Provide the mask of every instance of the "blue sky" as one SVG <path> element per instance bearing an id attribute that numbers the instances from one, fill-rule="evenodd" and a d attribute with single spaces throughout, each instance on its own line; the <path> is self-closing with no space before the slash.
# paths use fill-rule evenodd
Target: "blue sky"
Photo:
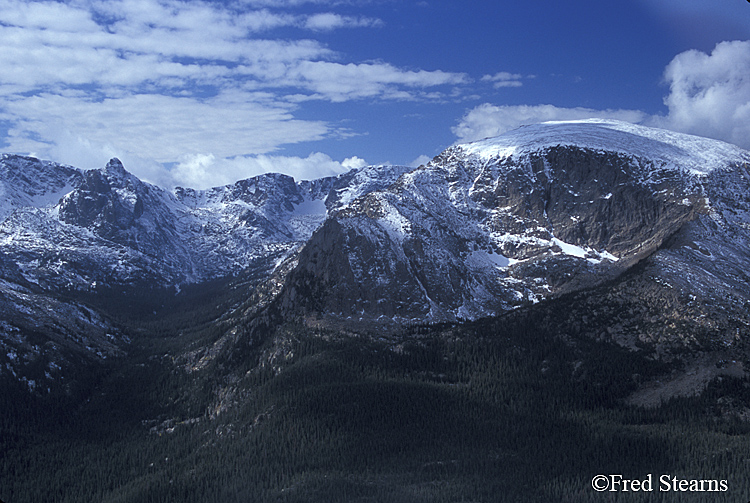
<path id="1" fill-rule="evenodd" d="M 39 1 L 0 0 L 0 125 L 1 151 L 34 155 L 87 169 L 103 166 L 111 156 L 121 157 L 127 169 L 154 184 L 203 188 L 236 181 L 266 171 L 281 171 L 299 178 L 315 178 L 371 163 L 419 164 L 454 143 L 492 136 L 525 123 L 604 116 L 712 137 L 750 148 L 750 4 L 744 0 L 634 0 L 622 2 L 529 0 L 525 2 L 354 0 L 238 0 L 234 1 L 104 0 Z"/>

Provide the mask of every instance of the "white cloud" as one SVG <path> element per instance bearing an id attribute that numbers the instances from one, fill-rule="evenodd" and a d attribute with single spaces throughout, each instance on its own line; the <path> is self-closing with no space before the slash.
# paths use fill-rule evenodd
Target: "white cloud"
<path id="1" fill-rule="evenodd" d="M 202 181 L 213 177 L 211 184 L 222 184 L 228 179 L 220 170 L 239 173 L 235 159 L 253 159 L 251 166 L 273 163 L 264 157 L 252 157 L 277 151 L 281 146 L 347 135 L 323 121 L 296 118 L 302 104 L 313 99 L 337 102 L 358 99 L 431 99 L 444 96 L 439 87 L 468 81 L 465 75 L 438 71 L 404 70 L 382 62 L 345 63 L 345 57 L 310 37 L 320 32 L 346 28 L 372 28 L 383 24 L 379 19 L 325 12 L 302 14 L 285 9 L 307 3 L 326 10 L 337 1 L 263 0 L 244 2 L 223 2 L 164 0 L 74 0 L 68 1 L 0 0 L 0 120 L 7 131 L 4 149 L 11 152 L 30 153 L 86 168 L 103 166 L 111 155 L 133 160 L 130 170 L 159 184 L 172 179 L 165 169 L 160 174 L 155 167 L 189 157 L 203 161 L 184 173 L 197 173 L 211 155 L 213 169 L 202 174 Z M 296 39 L 276 39 L 259 37 L 281 27 L 297 28 L 302 36 Z M 325 164 L 315 156 L 303 164 L 314 171 Z M 332 168 L 341 169 L 341 164 L 330 160 Z M 289 166 L 301 166 L 288 157 Z"/>
<path id="2" fill-rule="evenodd" d="M 341 3 L 341 0 L 239 0 L 242 4 L 254 7 L 288 8 L 308 4 L 336 4 Z"/>
<path id="3" fill-rule="evenodd" d="M 710 54 L 697 51 L 687 51 L 676 56 L 666 68 L 665 77 L 670 86 L 670 92 L 665 101 L 669 111 L 667 116 L 653 119 L 655 124 L 678 131 L 720 139 L 736 144 L 744 148 L 750 148 L 750 41 L 735 41 L 719 43 Z"/>
<path id="4" fill-rule="evenodd" d="M 15 126 L 9 130 L 8 146 L 11 151 L 44 152 L 62 162 L 70 162 L 65 155 L 66 143 L 75 137 L 84 139 L 94 150 L 121 155 L 129 153 L 164 163 L 173 162 L 185 154 L 211 152 L 215 155 L 225 157 L 273 152 L 279 145 L 322 139 L 330 130 L 323 122 L 295 120 L 287 107 L 264 104 L 252 93 L 224 93 L 206 100 L 158 95 L 136 94 L 96 101 L 84 98 L 59 94 L 45 94 L 12 100 L 6 106 L 15 120 Z M 87 168 L 101 166 L 103 158 L 92 159 L 79 167 Z"/>
<path id="5" fill-rule="evenodd" d="M 366 166 L 369 164 L 365 160 L 360 158 L 356 156 L 351 157 L 347 158 L 343 161 L 342 160 L 341 166 L 347 170 L 358 169 Z"/>
<path id="6" fill-rule="evenodd" d="M 237 180 L 249 178 L 264 173 L 283 173 L 298 179 L 312 179 L 339 174 L 354 168 L 362 167 L 366 165 L 365 161 L 356 157 L 346 159 L 342 162 L 335 161 L 325 154 L 317 152 L 310 154 L 307 158 L 280 156 L 268 156 L 264 155 L 233 158 L 234 159 L 218 158 L 210 154 L 199 154 L 185 157 L 178 165 L 171 170 L 172 185 L 204 189 L 220 185 L 230 184 Z"/>
<path id="7" fill-rule="evenodd" d="M 85 32 L 96 31 L 98 27 L 87 10 L 78 8 L 61 2 L 19 2 L 15 0 L 1 0 L 0 5 L 0 22 L 6 25 L 43 29 L 64 32 Z"/>
<path id="8" fill-rule="evenodd" d="M 573 120 L 590 118 L 594 117 L 616 119 L 632 122 L 642 122 L 647 116 L 643 112 L 632 110 L 598 110 L 586 108 L 562 108 L 551 105 L 523 106 L 497 106 L 485 103 L 474 108 L 466 113 L 457 126 L 452 129 L 453 133 L 458 137 L 458 142 L 462 143 L 474 141 L 488 137 L 496 136 L 506 131 L 517 128 L 522 125 L 557 120 Z"/>
<path id="9" fill-rule="evenodd" d="M 414 99 L 421 95 L 416 90 L 437 86 L 454 85 L 469 82 L 467 75 L 438 71 L 405 71 L 385 63 L 343 64 L 325 61 L 302 61 L 293 68 L 289 68 L 284 78 L 278 80 L 279 84 L 299 87 L 313 92 L 316 98 L 339 102 L 368 97 L 378 97 L 401 100 Z"/>
<path id="10" fill-rule="evenodd" d="M 486 103 L 469 110 L 452 130 L 460 142 L 467 142 L 497 135 L 525 124 L 556 120 L 571 120 L 597 117 L 623 120 L 726 141 L 750 150 L 750 41 L 719 42 L 710 54 L 695 50 L 687 51 L 677 55 L 665 69 L 664 78 L 669 85 L 669 93 L 663 100 L 669 111 L 664 115 L 651 115 L 635 110 L 601 110 L 585 108 L 563 108 L 550 105 L 524 106 L 498 106 Z M 502 73 L 492 77 L 486 76 L 482 80 L 503 82 L 512 80 L 512 75 Z"/>
<path id="11" fill-rule="evenodd" d="M 304 22 L 304 27 L 311 30 L 328 31 L 339 28 L 350 27 L 372 27 L 381 25 L 382 21 L 375 19 L 363 17 L 358 17 L 343 16 L 333 13 L 321 13 L 309 16 Z"/>
<path id="12" fill-rule="evenodd" d="M 32 88 L 70 85 L 135 86 L 145 83 L 189 88 L 196 83 L 222 85 L 253 79 L 249 84 L 259 88 L 298 86 L 316 93 L 316 98 L 346 99 L 355 85 L 354 80 L 370 91 L 361 93 L 367 96 L 386 96 L 400 87 L 431 87 L 467 81 L 464 75 L 437 71 L 405 71 L 384 63 L 352 64 L 345 65 L 327 61 L 337 55 L 320 43 L 309 39 L 291 40 L 272 40 L 253 38 L 253 32 L 280 26 L 295 26 L 318 30 L 327 30 L 346 27 L 371 27 L 381 23 L 375 19 L 321 13 L 305 16 L 272 13 L 268 11 L 236 12 L 202 2 L 159 2 L 155 0 L 94 2 L 87 10 L 55 2 L 23 2 L 16 0 L 0 0 L 0 23 L 0 44 L 4 49 L 0 55 L 0 83 L 25 85 Z M 349 91 L 325 92 L 327 86 L 333 86 L 342 79 Z M 93 21 L 94 13 L 108 20 L 99 25 Z M 84 28 L 78 31 L 70 30 L 77 22 Z"/>
<path id="13" fill-rule="evenodd" d="M 419 166 L 427 164 L 431 159 L 429 156 L 425 155 L 421 155 L 415 159 L 410 163 L 409 162 L 409 166 L 414 167 L 419 167 Z"/>
<path id="14" fill-rule="evenodd" d="M 523 76 L 519 74 L 514 74 L 507 72 L 500 72 L 493 75 L 486 75 L 480 80 L 493 83 L 493 87 L 497 88 L 506 87 L 521 87 L 523 84 L 521 80 Z"/>

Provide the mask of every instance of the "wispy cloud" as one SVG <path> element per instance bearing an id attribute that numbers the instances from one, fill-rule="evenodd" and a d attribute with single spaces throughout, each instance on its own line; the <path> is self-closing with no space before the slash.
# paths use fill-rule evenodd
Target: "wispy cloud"
<path id="1" fill-rule="evenodd" d="M 495 88 L 510 87 L 521 87 L 523 84 L 522 80 L 523 76 L 519 74 L 515 74 L 507 72 L 500 72 L 493 75 L 486 75 L 482 77 L 481 81 L 488 82 L 492 82 Z"/>
<path id="2" fill-rule="evenodd" d="M 55 153 L 57 146 L 71 131 L 95 145 L 108 146 L 111 151 L 131 152 L 166 163 L 175 161 L 182 155 L 200 152 L 229 157 L 237 155 L 272 152 L 281 144 L 320 139 L 329 132 L 328 125 L 318 121 L 295 120 L 287 107 L 266 103 L 262 96 L 241 92 L 227 92 L 204 100 L 155 94 L 128 94 L 96 101 L 83 96 L 55 94 L 41 94 L 26 98 L 18 98 L 8 102 L 6 117 L 14 122 L 9 134 L 10 150 L 49 151 Z"/>
<path id="3" fill-rule="evenodd" d="M 297 65 L 288 68 L 284 76 L 277 80 L 277 84 L 305 89 L 313 93 L 313 97 L 338 102 L 369 97 L 377 97 L 397 99 L 413 99 L 419 97 L 419 90 L 440 86 L 466 83 L 470 80 L 466 75 L 439 71 L 408 71 L 399 69 L 387 63 L 343 64 L 326 61 L 302 61 Z"/>
<path id="4" fill-rule="evenodd" d="M 340 28 L 367 27 L 372 27 L 381 25 L 382 21 L 373 18 L 344 16 L 329 12 L 317 14 L 307 17 L 304 21 L 303 26 L 308 29 L 323 31 L 328 31 Z"/>
<path id="5" fill-rule="evenodd" d="M 531 106 L 526 105 L 516 106 L 497 106 L 485 103 L 470 110 L 452 130 L 457 137 L 459 143 L 469 142 L 498 135 L 526 124 L 531 124 L 548 121 L 585 119 L 593 117 L 615 119 L 636 123 L 643 121 L 648 116 L 644 113 L 636 110 L 599 110 L 581 107 L 571 108 L 558 107 L 550 104 Z"/>

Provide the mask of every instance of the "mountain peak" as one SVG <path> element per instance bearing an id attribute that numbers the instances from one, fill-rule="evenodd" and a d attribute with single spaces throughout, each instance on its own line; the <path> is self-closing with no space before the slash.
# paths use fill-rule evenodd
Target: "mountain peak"
<path id="1" fill-rule="evenodd" d="M 743 163 L 750 160 L 750 154 L 728 143 L 616 121 L 591 120 L 547 123 L 523 127 L 497 137 L 450 148 L 427 164 L 406 174 L 389 187 L 360 198 L 345 210 L 332 215 L 304 247 L 280 305 L 305 313 L 319 311 L 341 319 L 372 319 L 451 321 L 460 318 L 474 319 L 603 284 L 651 256 L 687 270 L 711 270 L 691 287 L 696 291 L 713 292 L 728 285 L 750 298 L 746 285 L 735 287 L 731 275 L 741 276 L 742 267 L 726 266 L 727 276 L 717 281 L 718 274 L 703 258 L 734 264 L 750 264 L 750 257 L 737 243 L 744 242 L 748 208 L 745 196 L 749 184 Z M 315 292 L 315 303 L 305 304 L 298 292 Z M 669 283 L 676 283 L 681 276 L 663 272 Z M 690 250 L 705 249 L 706 253 L 686 253 L 678 242 Z"/>
<path id="2" fill-rule="evenodd" d="M 109 161 L 105 167 L 106 172 L 114 173 L 124 175 L 126 172 L 122 162 L 116 157 L 112 157 Z"/>

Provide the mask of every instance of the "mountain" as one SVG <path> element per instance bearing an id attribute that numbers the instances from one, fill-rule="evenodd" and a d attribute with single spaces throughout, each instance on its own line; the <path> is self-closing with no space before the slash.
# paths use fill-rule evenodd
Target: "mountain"
<path id="1" fill-rule="evenodd" d="M 271 173 L 210 190 L 164 189 L 140 181 L 115 158 L 102 169 L 86 171 L 32 158 L 6 155 L 0 159 L 0 186 L 4 195 L 0 216 L 0 487 L 2 501 L 114 501 L 407 502 L 498 501 L 599 501 L 595 473 L 642 479 L 652 473 L 662 501 L 684 500 L 683 482 L 717 501 L 741 501 L 748 483 L 750 416 L 750 242 L 750 153 L 724 143 L 620 122 L 595 120 L 532 125 L 475 143 L 453 146 L 420 168 L 373 166 L 318 180 L 302 181 Z M 651 501 L 653 494 L 632 491 L 635 501 Z"/>
<path id="2" fill-rule="evenodd" d="M 497 315 L 558 298 L 577 298 L 569 312 L 581 314 L 580 331 L 633 348 L 641 344 L 723 347 L 743 338 L 750 326 L 750 252 L 750 178 L 747 152 L 722 142 L 614 121 L 591 120 L 526 126 L 492 139 L 451 147 L 420 168 L 373 166 L 318 180 L 298 181 L 281 174 L 267 174 L 208 190 L 180 188 L 170 191 L 142 182 L 114 158 L 102 169 L 85 171 L 27 157 L 4 155 L 0 161 L 0 186 L 6 195 L 0 216 L 0 305 L 4 334 L 0 341 L 0 366 L 8 374 L 36 382 L 77 360 L 98 362 L 127 353 L 131 339 L 121 323 L 136 310 L 153 316 L 180 299 L 183 289 L 224 280 L 222 290 L 233 299 L 215 315 L 240 327 L 275 326 L 294 319 L 310 324 L 394 330 L 406 324 L 462 321 Z M 23 370 L 36 361 L 34 375 Z"/>
<path id="3" fill-rule="evenodd" d="M 695 315 L 692 322 L 704 325 L 707 305 L 725 312 L 723 319 L 738 315 L 732 326 L 744 333 L 750 320 L 744 308 L 750 300 L 750 255 L 747 247 L 750 236 L 750 179 L 746 165 L 750 154 L 727 143 L 619 122 L 594 120 L 530 125 L 494 138 L 449 148 L 426 165 L 407 173 L 387 189 L 371 192 L 331 216 L 306 244 L 279 300 L 279 311 L 287 317 L 295 313 L 331 320 L 399 323 L 452 321 L 489 316 L 612 281 L 639 264 L 641 285 L 628 293 L 636 297 L 654 289 L 678 292 L 688 301 L 680 304 Z"/>
<path id="4" fill-rule="evenodd" d="M 0 212 L 0 310 L 5 330 L 0 345 L 6 371 L 20 377 L 29 362 L 41 362 L 34 377 L 24 376 L 35 383 L 74 360 L 99 361 L 125 352 L 129 341 L 103 311 L 87 307 L 103 298 L 140 296 L 154 298 L 151 309 L 160 306 L 164 291 L 178 292 L 185 286 L 238 275 L 266 278 L 276 266 L 305 242 L 330 212 L 368 191 L 385 188 L 410 168 L 394 166 L 368 167 L 335 177 L 299 182 L 288 176 L 277 174 L 262 175 L 227 186 L 200 191 L 178 187 L 172 192 L 143 182 L 125 170 L 119 159 L 112 159 L 103 169 L 84 171 L 27 157 L 5 155 L 0 162 L 0 188 L 7 194 Z M 110 305 L 125 302 L 112 299 Z"/>

